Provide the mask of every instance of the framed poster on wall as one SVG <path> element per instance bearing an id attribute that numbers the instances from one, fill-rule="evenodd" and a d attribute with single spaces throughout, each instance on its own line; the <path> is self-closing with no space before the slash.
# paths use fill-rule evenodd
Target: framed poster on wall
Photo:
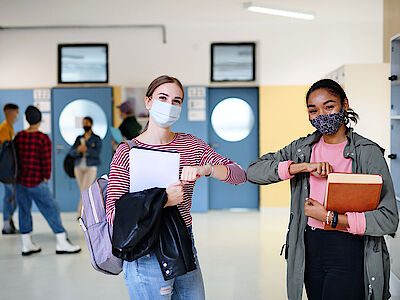
<path id="1" fill-rule="evenodd" d="M 108 83 L 109 80 L 108 75 L 108 44 L 58 44 L 58 83 L 66 84 L 83 83 Z"/>
<path id="2" fill-rule="evenodd" d="M 238 81 L 255 81 L 255 43 L 211 43 L 211 82 Z"/>

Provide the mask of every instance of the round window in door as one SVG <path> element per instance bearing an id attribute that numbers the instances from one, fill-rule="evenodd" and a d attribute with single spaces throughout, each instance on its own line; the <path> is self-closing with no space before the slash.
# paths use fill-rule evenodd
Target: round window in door
<path id="1" fill-rule="evenodd" d="M 248 103 L 242 99 L 238 98 L 228 98 L 219 102 L 215 107 L 211 115 L 211 123 L 214 130 L 219 137 L 227 141 L 234 142 L 240 141 L 246 138 L 250 133 L 254 125 L 254 115 L 253 111 Z"/>
<path id="2" fill-rule="evenodd" d="M 69 145 L 73 145 L 77 136 L 82 135 L 84 132 L 82 126 L 82 121 L 84 117 L 88 116 L 93 119 L 93 124 L 92 129 L 94 133 L 98 135 L 103 140 L 107 132 L 108 126 L 106 115 L 102 108 L 96 103 L 92 101 L 84 99 L 79 99 L 71 102 L 67 105 L 65 107 L 62 111 L 59 118 L 59 124 L 60 132 L 63 138 Z"/>

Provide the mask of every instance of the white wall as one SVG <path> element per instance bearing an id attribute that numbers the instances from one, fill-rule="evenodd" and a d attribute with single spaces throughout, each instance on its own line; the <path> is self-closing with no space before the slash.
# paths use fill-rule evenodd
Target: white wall
<path id="1" fill-rule="evenodd" d="M 388 155 L 390 152 L 390 112 L 391 108 L 390 91 L 390 82 L 388 78 L 390 75 L 390 63 L 381 63 L 379 64 L 352 64 L 344 65 L 334 70 L 324 77 L 333 79 L 340 83 L 343 87 L 349 100 L 350 107 L 358 114 L 360 118 L 358 122 L 354 127 L 356 132 L 377 143 L 385 150 L 385 158 L 390 166 Z"/>
<path id="2" fill-rule="evenodd" d="M 287 7 L 315 11 L 317 15 L 316 21 L 302 21 L 251 13 L 242 9 L 242 2 L 238 0 L 205 0 L 201 2 L 172 0 L 168 1 L 126 1 L 122 0 L 108 1 L 55 1 L 49 0 L 27 1 L 0 1 L 0 26 L 25 25 L 96 24 L 165 24 L 167 29 L 167 44 L 162 43 L 161 31 L 156 29 L 58 30 L 28 30 L 0 31 L 0 88 L 16 87 L 53 86 L 57 84 L 57 43 L 108 42 L 110 50 L 110 85 L 145 85 L 157 75 L 165 73 L 177 76 L 186 84 L 209 84 L 210 56 L 210 43 L 224 41 L 256 41 L 258 45 L 258 85 L 292 85 L 312 83 L 337 66 L 346 63 L 376 63 L 382 61 L 382 0 L 374 1 L 356 0 L 352 1 L 338 0 L 332 7 L 329 1 L 305 0 L 300 8 L 295 0 L 273 1 L 268 3 L 284 3 Z"/>
<path id="3" fill-rule="evenodd" d="M 385 157 L 389 164 L 387 156 L 390 152 L 390 81 L 387 79 L 390 75 L 390 64 L 387 63 L 383 64 L 349 65 L 344 65 L 344 86 L 350 105 L 359 115 L 360 119 L 355 129 L 358 133 L 372 140 L 385 149 Z"/>

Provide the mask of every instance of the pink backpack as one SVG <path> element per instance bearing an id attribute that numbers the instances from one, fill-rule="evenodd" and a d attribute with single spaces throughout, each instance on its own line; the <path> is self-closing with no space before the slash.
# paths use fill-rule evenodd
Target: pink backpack
<path id="1" fill-rule="evenodd" d="M 104 175 L 99 178 L 87 189 L 82 192 L 82 212 L 79 221 L 81 227 L 87 244 L 91 259 L 91 263 L 94 269 L 105 274 L 114 275 L 118 275 L 122 270 L 122 260 L 116 257 L 112 253 L 112 243 L 113 227 L 107 222 L 105 210 L 107 194 L 108 176 Z M 136 144 L 132 141 L 126 141 L 125 143 L 131 148 Z"/>

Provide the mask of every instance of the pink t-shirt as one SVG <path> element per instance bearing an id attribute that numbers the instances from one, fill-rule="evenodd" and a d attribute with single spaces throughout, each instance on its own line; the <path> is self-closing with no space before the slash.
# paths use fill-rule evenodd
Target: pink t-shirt
<path id="1" fill-rule="evenodd" d="M 352 158 L 344 158 L 343 153 L 345 147 L 348 141 L 338 144 L 326 144 L 322 136 L 321 138 L 313 147 L 310 162 L 328 162 L 332 167 L 334 172 L 352 173 Z M 310 198 L 311 198 L 323 204 L 326 190 L 327 179 L 325 178 L 314 176 L 310 173 Z M 365 213 L 348 212 L 346 214 L 348 218 L 349 228 L 348 226 L 347 231 L 353 234 L 363 235 L 366 228 Z M 278 173 L 281 179 L 284 180 L 294 177 L 289 172 L 289 167 L 294 162 L 290 161 L 280 162 L 278 169 Z M 325 225 L 320 221 L 312 218 L 308 218 L 308 225 L 312 227 L 323 229 Z"/>

